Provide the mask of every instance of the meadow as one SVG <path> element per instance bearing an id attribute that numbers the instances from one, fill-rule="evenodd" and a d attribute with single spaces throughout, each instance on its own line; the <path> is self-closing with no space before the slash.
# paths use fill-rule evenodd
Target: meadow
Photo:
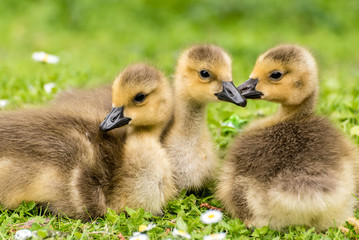
<path id="1" fill-rule="evenodd" d="M 40 107 L 50 101 L 58 92 L 71 88 L 90 88 L 111 82 L 120 70 L 129 64 L 141 61 L 156 65 L 171 79 L 177 59 L 182 50 L 194 44 L 210 43 L 219 45 L 231 54 L 233 61 L 233 81 L 237 85 L 247 80 L 257 56 L 263 51 L 280 43 L 297 43 L 310 49 L 318 62 L 320 81 L 320 95 L 316 113 L 326 116 L 358 145 L 359 137 L 359 2 L 355 0 L 340 1 L 314 0 L 291 1 L 279 0 L 222 0 L 176 1 L 144 0 L 123 1 L 117 0 L 80 0 L 76 1 L 66 0 L 1 0 L 0 6 L 0 112 L 11 109 Z M 195 239 L 203 239 L 204 235 L 225 231 L 228 239 L 354 239 L 359 236 L 350 225 L 345 225 L 350 231 L 345 235 L 337 228 L 330 228 L 327 232 L 319 233 L 314 229 L 301 226 L 289 227 L 286 231 L 276 232 L 267 227 L 249 230 L 240 220 L 231 218 L 226 212 L 221 222 L 208 225 L 201 222 L 199 217 L 206 209 L 201 203 L 221 208 L 221 204 L 212 195 L 213 187 L 209 188 L 197 193 L 183 192 L 166 206 L 164 217 L 155 217 L 141 209 L 127 209 L 119 213 L 109 210 L 105 217 L 89 222 L 54 216 L 32 203 L 25 203 L 16 210 L 11 211 L 0 208 L 0 239 L 11 239 L 17 230 L 27 228 L 38 232 L 39 238 L 86 239 L 128 239 L 143 224 L 155 223 L 156 227 L 148 232 L 150 239 L 160 239 L 173 238 L 171 231 L 176 228 L 186 231 Z M 220 156 L 225 157 L 227 147 L 235 135 L 252 120 L 275 113 L 277 105 L 262 101 L 249 101 L 247 108 L 240 108 L 228 103 L 212 103 L 208 109 L 208 124 Z M 59 56 L 59 64 L 46 64 L 33 61 L 30 55 L 37 51 L 43 51 Z M 58 236 L 52 236 L 55 232 L 59 231 Z M 50 90 L 45 87 L 52 85 Z"/>

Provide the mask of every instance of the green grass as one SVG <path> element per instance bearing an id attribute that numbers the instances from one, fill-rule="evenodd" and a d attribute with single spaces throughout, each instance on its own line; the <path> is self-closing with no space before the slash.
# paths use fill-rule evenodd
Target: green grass
<path id="1" fill-rule="evenodd" d="M 312 0 L 295 1 L 275 0 L 241 0 L 159 1 L 139 0 L 127 1 L 105 0 L 100 1 L 82 0 L 28 0 L 1 0 L 0 5 L 0 98 L 11 102 L 5 109 L 43 105 L 59 91 L 71 87 L 87 88 L 110 82 L 119 71 L 128 64 L 140 61 L 149 62 L 159 67 L 170 77 L 180 51 L 194 43 L 215 43 L 228 50 L 233 59 L 233 78 L 236 85 L 246 80 L 258 55 L 266 49 L 283 42 L 297 43 L 308 47 L 317 59 L 320 70 L 321 92 L 317 112 L 328 117 L 357 144 L 359 144 L 358 118 L 359 104 L 359 3 L 355 0 L 342 1 Z M 194 239 L 201 239 L 206 234 L 225 231 L 228 239 L 345 239 L 344 235 L 335 227 L 324 233 L 317 233 L 312 229 L 293 227 L 281 233 L 273 231 L 266 227 L 252 231 L 248 229 L 237 219 L 231 219 L 227 213 L 221 222 L 213 225 L 204 225 L 198 218 L 205 209 L 199 206 L 203 201 L 219 208 L 220 204 L 208 189 L 196 194 L 184 193 L 166 206 L 164 218 L 155 217 L 141 210 L 130 210 L 117 214 L 110 210 L 104 218 L 88 222 L 52 216 L 43 209 L 39 209 L 32 203 L 24 204 L 14 211 L 0 210 L 0 239 L 9 239 L 17 229 L 25 228 L 22 224 L 34 219 L 31 229 L 37 230 L 40 236 L 48 235 L 54 230 L 68 233 L 61 238 L 74 239 L 118 239 L 119 232 L 127 238 L 142 224 L 153 222 L 158 225 L 148 233 L 152 240 L 173 237 L 165 231 L 176 227 L 188 231 Z M 250 121 L 260 116 L 272 114 L 276 108 L 274 104 L 252 100 L 245 109 L 224 103 L 211 104 L 208 110 L 208 123 L 221 156 L 225 155 L 227 145 L 238 131 Z M 31 54 L 35 51 L 43 51 L 60 56 L 60 64 L 48 65 L 32 61 Z M 45 92 L 43 86 L 49 82 L 57 84 L 50 94 Z M 229 122 L 236 127 L 223 127 Z M 355 237 L 353 229 L 349 226 L 353 238 Z"/>

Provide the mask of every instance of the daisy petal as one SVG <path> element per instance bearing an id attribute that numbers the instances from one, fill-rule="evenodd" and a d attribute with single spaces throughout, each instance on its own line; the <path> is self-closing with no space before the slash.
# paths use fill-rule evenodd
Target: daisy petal
<path id="1" fill-rule="evenodd" d="M 136 232 L 135 232 L 132 237 L 129 238 L 129 240 L 147 240 L 149 239 L 147 235 L 142 233 Z"/>
<path id="2" fill-rule="evenodd" d="M 59 61 L 59 57 L 54 55 L 48 54 L 44 52 L 34 52 L 32 55 L 33 60 L 35 61 L 47 63 L 52 64 L 57 64 Z"/>
<path id="3" fill-rule="evenodd" d="M 191 235 L 186 232 L 182 230 L 177 230 L 179 229 L 174 228 L 172 234 L 173 236 L 178 237 L 182 237 L 188 239 L 192 238 L 191 237 Z"/>
<path id="4" fill-rule="evenodd" d="M 143 232 L 148 231 L 154 228 L 155 226 L 156 228 L 156 224 L 150 223 L 147 225 L 140 225 L 139 228 L 139 232 Z"/>
<path id="5" fill-rule="evenodd" d="M 21 229 L 23 230 L 18 230 L 15 234 L 15 235 L 14 239 L 17 240 L 23 240 L 30 239 L 32 236 L 32 232 L 30 230 L 26 229 Z"/>
<path id="6" fill-rule="evenodd" d="M 219 223 L 217 222 L 221 221 L 223 214 L 221 211 L 217 210 L 208 210 L 202 214 L 200 218 L 203 223 L 208 224 Z"/>
<path id="7" fill-rule="evenodd" d="M 222 232 L 223 233 L 216 233 L 204 236 L 203 240 L 222 240 L 226 238 L 226 233 Z"/>
<path id="8" fill-rule="evenodd" d="M 48 83 L 44 85 L 44 89 L 46 93 L 51 93 L 53 88 L 55 88 L 56 84 L 54 83 Z"/>
<path id="9" fill-rule="evenodd" d="M 4 99 L 0 99 L 0 108 L 2 108 L 8 105 L 9 103 L 9 101 Z"/>

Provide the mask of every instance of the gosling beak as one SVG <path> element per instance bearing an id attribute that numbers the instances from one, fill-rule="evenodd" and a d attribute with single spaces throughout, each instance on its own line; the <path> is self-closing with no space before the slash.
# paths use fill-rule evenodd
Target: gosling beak
<path id="1" fill-rule="evenodd" d="M 229 81 L 223 81 L 222 83 L 223 89 L 221 92 L 215 93 L 215 94 L 219 100 L 230 102 L 242 107 L 245 107 L 247 103 L 246 99 L 244 98 L 236 88 L 232 81 L 228 82 Z"/>
<path id="2" fill-rule="evenodd" d="M 247 99 L 256 99 L 261 98 L 262 95 L 263 97 L 263 93 L 259 91 L 256 91 L 255 89 L 258 82 L 258 79 L 254 79 L 250 78 L 250 79 L 246 81 L 237 87 L 238 90 L 242 95 L 244 97 Z"/>
<path id="3" fill-rule="evenodd" d="M 125 117 L 124 118 L 123 112 L 124 108 L 123 106 L 121 107 L 113 107 L 110 112 L 106 117 L 102 123 L 100 125 L 100 130 L 106 132 L 111 130 L 128 124 L 131 120 L 131 118 Z"/>

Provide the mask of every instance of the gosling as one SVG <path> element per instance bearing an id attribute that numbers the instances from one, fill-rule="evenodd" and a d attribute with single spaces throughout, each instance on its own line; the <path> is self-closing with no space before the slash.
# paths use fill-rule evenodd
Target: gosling
<path id="1" fill-rule="evenodd" d="M 117 212 L 127 206 L 133 208 L 141 208 L 159 216 L 165 203 L 176 193 L 171 164 L 165 151 L 160 143 L 160 135 L 163 128 L 170 119 L 173 105 L 171 89 L 165 78 L 158 70 L 144 64 L 136 64 L 125 69 L 116 79 L 113 85 L 113 108 L 99 128 L 100 124 L 107 112 L 92 107 L 92 104 L 78 106 L 74 105 L 72 109 L 61 106 L 34 110 L 24 110 L 2 113 L 0 119 L 0 203 L 8 209 L 16 208 L 23 201 L 34 201 L 39 204 L 48 205 L 48 209 L 53 213 L 66 215 L 73 218 L 88 219 L 104 215 L 109 207 Z"/>
<path id="2" fill-rule="evenodd" d="M 318 94 L 318 82 L 316 62 L 310 53 L 302 47 L 294 45 L 280 45 L 262 54 L 257 60 L 249 80 L 237 87 L 246 98 L 261 99 L 280 104 L 278 111 L 272 116 L 253 122 L 235 139 L 228 152 L 228 156 L 220 176 L 216 195 L 221 200 L 225 207 L 233 216 L 241 219 L 249 226 L 262 227 L 268 225 L 273 229 L 280 230 L 289 225 L 304 225 L 315 228 L 319 231 L 323 231 L 333 226 L 338 226 L 345 221 L 347 217 L 353 215 L 357 199 L 352 195 L 358 193 L 358 181 L 357 176 L 359 159 L 356 147 L 326 119 L 315 114 L 314 110 Z"/>
<path id="3" fill-rule="evenodd" d="M 220 100 L 231 102 L 242 107 L 246 106 L 246 100 L 242 97 L 234 86 L 232 79 L 231 59 L 227 53 L 222 49 L 213 45 L 198 45 L 190 48 L 184 51 L 179 58 L 176 70 L 174 82 L 174 88 L 176 104 L 174 108 L 174 118 L 167 132 L 163 134 L 163 142 L 166 149 L 175 168 L 173 169 L 175 176 L 176 184 L 179 189 L 198 190 L 202 188 L 213 179 L 214 181 L 219 165 L 219 159 L 217 153 L 214 148 L 206 122 L 206 107 L 208 103 Z"/>

